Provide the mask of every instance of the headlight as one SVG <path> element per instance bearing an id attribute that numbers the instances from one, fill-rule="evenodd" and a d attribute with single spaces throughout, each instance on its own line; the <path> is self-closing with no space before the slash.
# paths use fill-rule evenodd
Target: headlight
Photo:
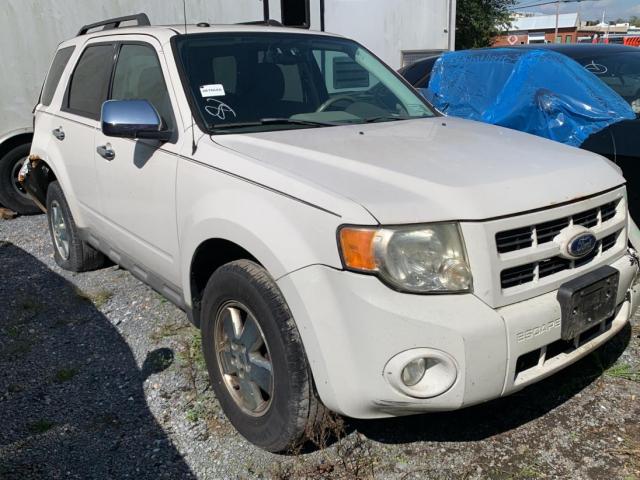
<path id="1" fill-rule="evenodd" d="M 398 290 L 415 293 L 452 292 L 467 292 L 472 290 L 472 278 L 458 224 L 454 223 L 440 223 L 430 225 L 390 228 L 360 227 L 344 227 L 339 230 L 339 242 L 344 266 L 350 270 L 378 275 L 385 283 Z"/>

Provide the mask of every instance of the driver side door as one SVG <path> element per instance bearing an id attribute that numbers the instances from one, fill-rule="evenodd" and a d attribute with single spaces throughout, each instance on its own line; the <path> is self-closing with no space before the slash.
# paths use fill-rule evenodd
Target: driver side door
<path id="1" fill-rule="evenodd" d="M 179 294 L 178 242 L 175 205 L 175 179 L 181 138 L 177 126 L 175 102 L 169 92 L 166 70 L 160 46 L 135 39 L 118 42 L 116 49 L 116 62 L 109 92 L 109 99 L 116 100 L 144 99 L 152 104 L 162 119 L 164 128 L 173 131 L 171 141 L 164 143 L 154 140 L 133 139 L 108 137 L 100 130 L 96 132 L 95 160 L 102 210 L 100 230 L 108 240 L 111 255 L 135 274 L 160 289 Z"/>

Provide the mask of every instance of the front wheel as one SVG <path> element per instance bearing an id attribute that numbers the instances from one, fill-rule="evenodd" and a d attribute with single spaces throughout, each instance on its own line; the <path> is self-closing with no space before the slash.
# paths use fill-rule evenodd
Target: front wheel
<path id="1" fill-rule="evenodd" d="M 217 397 L 226 415 L 237 430 L 251 442 L 271 452 L 278 452 L 290 450 L 303 443 L 322 422 L 327 412 L 316 395 L 311 373 L 299 333 L 286 303 L 274 280 L 260 265 L 247 260 L 238 260 L 222 266 L 213 274 L 206 287 L 203 298 L 201 322 L 203 351 L 210 378 Z"/>

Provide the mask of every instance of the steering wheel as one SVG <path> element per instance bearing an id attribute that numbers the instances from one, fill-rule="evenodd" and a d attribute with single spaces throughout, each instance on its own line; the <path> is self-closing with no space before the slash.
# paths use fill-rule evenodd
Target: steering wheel
<path id="1" fill-rule="evenodd" d="M 331 106 L 340 101 L 346 100 L 351 104 L 355 103 L 357 100 L 352 97 L 353 96 L 347 95 L 338 95 L 338 96 L 330 98 L 320 105 L 316 111 L 317 112 L 323 112 L 327 110 Z"/>

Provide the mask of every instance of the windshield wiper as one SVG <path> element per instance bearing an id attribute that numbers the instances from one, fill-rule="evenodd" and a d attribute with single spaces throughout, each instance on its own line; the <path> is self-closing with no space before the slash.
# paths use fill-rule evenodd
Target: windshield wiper
<path id="1" fill-rule="evenodd" d="M 332 126 L 339 125 L 339 123 L 308 120 L 299 119 L 281 118 L 263 118 L 261 120 L 262 124 L 295 124 L 299 125 L 322 126 Z"/>
<path id="2" fill-rule="evenodd" d="M 297 119 L 283 118 L 264 118 L 254 122 L 242 122 L 219 124 L 212 125 L 212 129 L 216 130 L 241 128 L 250 127 L 270 125 L 298 125 L 318 127 L 325 126 L 333 126 L 340 125 L 339 123 L 323 122 Z"/>
<path id="3" fill-rule="evenodd" d="M 412 120 L 426 118 L 432 118 L 432 115 L 407 116 L 389 115 L 382 115 L 380 116 L 372 117 L 363 119 L 363 123 L 372 123 L 388 121 L 395 121 Z"/>
<path id="4" fill-rule="evenodd" d="M 385 115 L 387 116 L 379 116 L 367 118 L 364 118 L 363 121 L 365 123 L 373 123 L 387 121 L 398 121 L 410 119 L 413 117 L 401 117 L 389 115 Z M 416 117 L 414 118 L 418 118 L 420 117 Z"/>

